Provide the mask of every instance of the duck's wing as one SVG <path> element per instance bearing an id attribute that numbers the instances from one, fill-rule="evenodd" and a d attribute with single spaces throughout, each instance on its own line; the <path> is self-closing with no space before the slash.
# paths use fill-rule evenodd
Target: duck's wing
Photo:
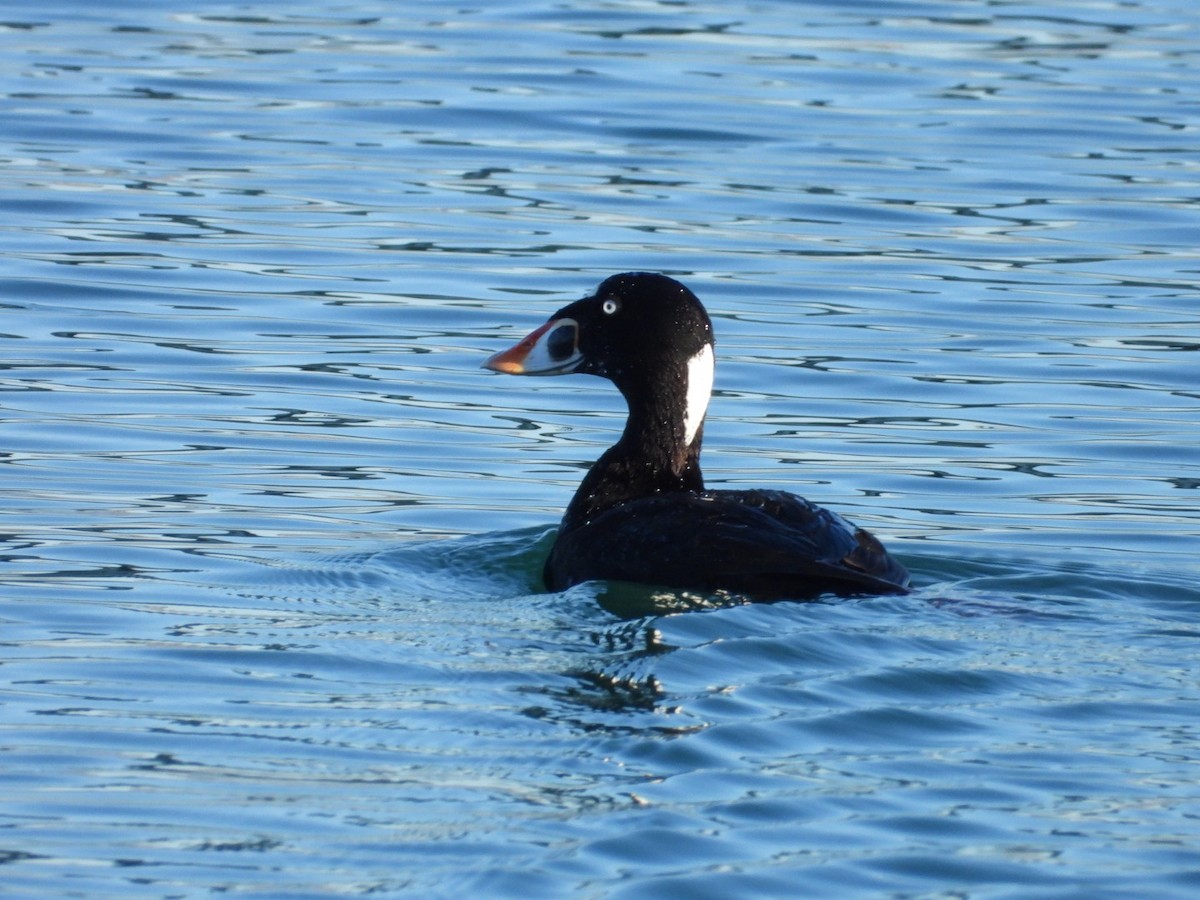
<path id="1" fill-rule="evenodd" d="M 619 580 L 698 590 L 726 589 L 765 599 L 806 599 L 823 593 L 854 594 L 898 593 L 907 590 L 909 574 L 870 533 L 854 527 L 835 513 L 782 491 L 711 491 L 662 494 L 616 505 L 559 537 L 544 570 L 547 586 L 554 590 L 591 579 Z"/>

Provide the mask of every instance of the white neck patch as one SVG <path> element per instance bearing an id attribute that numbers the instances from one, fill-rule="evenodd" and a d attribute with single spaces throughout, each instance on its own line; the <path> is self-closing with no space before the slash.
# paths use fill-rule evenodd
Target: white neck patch
<path id="1" fill-rule="evenodd" d="M 691 446 L 704 419 L 711 395 L 714 378 L 714 358 L 712 346 L 707 343 L 699 352 L 688 360 L 687 371 L 686 405 L 684 419 L 685 444 Z"/>

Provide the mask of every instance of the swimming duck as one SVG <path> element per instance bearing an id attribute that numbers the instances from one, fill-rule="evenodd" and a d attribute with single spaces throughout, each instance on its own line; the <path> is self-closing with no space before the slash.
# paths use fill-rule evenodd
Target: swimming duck
<path id="1" fill-rule="evenodd" d="M 809 599 L 828 592 L 843 595 L 904 593 L 910 576 L 873 535 L 801 497 L 781 490 L 708 490 L 700 469 L 701 444 L 714 373 L 714 341 L 711 320 L 692 290 L 662 274 L 633 272 L 608 277 L 591 295 L 566 306 L 515 345 L 488 358 L 482 365 L 496 372 L 521 375 L 593 374 L 613 381 L 628 403 L 628 419 L 620 439 L 591 466 L 566 510 L 542 575 L 548 589 L 556 591 L 590 580 L 624 581 L 685 590 L 727 591 L 759 599 Z"/>

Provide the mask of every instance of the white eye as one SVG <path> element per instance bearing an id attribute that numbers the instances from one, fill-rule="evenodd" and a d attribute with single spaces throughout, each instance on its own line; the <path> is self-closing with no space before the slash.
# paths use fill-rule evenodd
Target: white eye
<path id="1" fill-rule="evenodd" d="M 619 310 L 620 306 L 619 302 L 615 299 L 610 298 L 603 300 L 602 311 L 607 315 L 613 315 Z"/>

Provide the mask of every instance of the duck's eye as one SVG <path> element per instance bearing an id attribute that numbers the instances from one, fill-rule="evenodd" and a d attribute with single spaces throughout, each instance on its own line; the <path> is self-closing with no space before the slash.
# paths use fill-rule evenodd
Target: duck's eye
<path id="1" fill-rule="evenodd" d="M 620 302 L 614 298 L 606 298 L 602 304 L 602 310 L 605 315 L 614 315 L 620 308 Z"/>

